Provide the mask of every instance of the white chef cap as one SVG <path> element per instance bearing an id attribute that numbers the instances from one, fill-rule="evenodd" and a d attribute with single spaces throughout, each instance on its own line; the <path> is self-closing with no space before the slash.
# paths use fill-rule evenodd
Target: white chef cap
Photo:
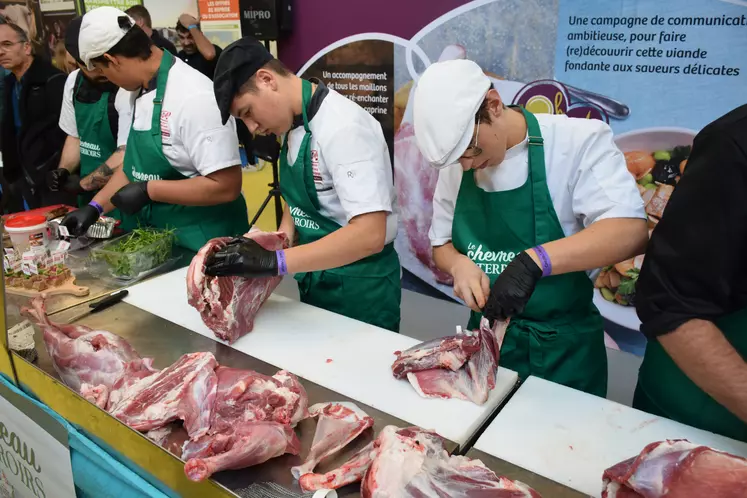
<path id="1" fill-rule="evenodd" d="M 439 169 L 457 162 L 467 149 L 472 138 L 476 114 L 491 86 L 491 81 L 474 61 L 466 60 L 450 60 L 432 64 L 424 72 L 418 81 L 414 95 L 413 124 L 417 146 L 426 160 L 434 167 Z"/>

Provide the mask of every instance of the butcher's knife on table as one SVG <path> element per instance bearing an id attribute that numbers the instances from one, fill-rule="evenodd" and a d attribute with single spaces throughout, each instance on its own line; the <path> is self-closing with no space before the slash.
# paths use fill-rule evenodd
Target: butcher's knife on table
<path id="1" fill-rule="evenodd" d="M 72 323 L 81 319 L 90 314 L 96 313 L 108 308 L 115 304 L 120 302 L 123 298 L 127 296 L 129 292 L 127 289 L 122 289 L 112 293 L 97 301 L 89 304 L 89 309 L 77 315 L 68 321 L 68 323 Z"/>

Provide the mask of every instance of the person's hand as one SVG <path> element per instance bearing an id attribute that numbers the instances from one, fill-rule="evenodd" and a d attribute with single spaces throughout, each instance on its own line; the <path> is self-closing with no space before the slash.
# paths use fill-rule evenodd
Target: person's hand
<path id="1" fill-rule="evenodd" d="M 132 215 L 137 213 L 144 207 L 152 202 L 147 191 L 147 186 L 148 182 L 133 182 L 121 188 L 112 196 L 111 201 L 113 205 L 127 215 Z"/>
<path id="2" fill-rule="evenodd" d="M 205 274 L 211 276 L 240 276 L 249 278 L 260 277 L 270 277 L 278 275 L 278 257 L 276 252 L 265 249 L 255 241 L 250 239 L 240 238 L 232 241 L 223 248 L 209 256 L 206 263 Z"/>
<path id="3" fill-rule="evenodd" d="M 46 182 L 49 190 L 55 192 L 59 191 L 66 182 L 70 176 L 70 171 L 64 168 L 59 168 L 48 172 L 46 178 Z"/>
<path id="4" fill-rule="evenodd" d="M 521 252 L 503 271 L 495 281 L 490 291 L 488 302 L 483 311 L 483 316 L 489 320 L 492 324 L 494 320 L 504 321 L 512 316 L 522 313 L 542 275 L 542 270 L 526 252 Z"/>
<path id="5" fill-rule="evenodd" d="M 490 282 L 488 276 L 470 259 L 466 256 L 460 255 L 451 270 L 454 281 L 453 287 L 455 295 L 463 300 L 468 307 L 474 311 L 479 313 L 485 305 L 490 289 Z"/>
<path id="6" fill-rule="evenodd" d="M 67 179 L 62 186 L 62 190 L 68 193 L 77 194 L 85 192 L 85 190 L 81 184 L 81 180 L 80 176 L 76 175 L 70 175 Z"/>
<path id="7" fill-rule="evenodd" d="M 99 211 L 94 206 L 86 205 L 86 206 L 68 213 L 62 220 L 60 224 L 66 227 L 71 235 L 77 237 L 84 235 L 90 226 L 94 224 L 99 219 Z"/>
<path id="8" fill-rule="evenodd" d="M 190 25 L 196 25 L 199 23 L 198 19 L 191 15 L 186 13 L 184 13 L 179 16 L 178 22 L 188 30 Z"/>

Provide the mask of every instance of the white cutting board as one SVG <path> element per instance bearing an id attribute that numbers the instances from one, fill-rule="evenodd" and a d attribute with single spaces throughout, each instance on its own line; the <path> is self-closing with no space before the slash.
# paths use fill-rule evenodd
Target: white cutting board
<path id="1" fill-rule="evenodd" d="M 391 366 L 395 358 L 394 351 L 407 349 L 421 341 L 273 294 L 263 306 L 257 316 L 253 331 L 236 341 L 231 347 L 271 364 L 412 424 L 435 431 L 450 440 L 462 445 L 474 434 L 516 384 L 518 376 L 515 372 L 500 367 L 495 388 L 486 404 L 479 406 L 463 400 L 426 399 L 419 396 L 406 380 L 397 380 L 392 376 Z M 186 289 L 186 267 L 130 287 L 126 302 L 221 343 L 204 324 L 198 312 L 188 304 Z M 447 325 L 438 335 L 454 334 L 454 329 Z"/>
<path id="2" fill-rule="evenodd" d="M 669 439 L 687 439 L 696 444 L 704 445 L 747 458 L 747 444 L 652 415 L 620 404 L 535 377 L 530 376 L 501 411 L 475 444 L 475 448 L 594 497 L 601 496 L 603 471 L 613 465 L 637 455 L 648 443 Z"/>

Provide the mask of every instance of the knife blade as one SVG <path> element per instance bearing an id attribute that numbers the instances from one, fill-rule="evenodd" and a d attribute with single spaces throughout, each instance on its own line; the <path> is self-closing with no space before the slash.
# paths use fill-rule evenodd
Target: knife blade
<path id="1" fill-rule="evenodd" d="M 130 293 L 127 289 L 121 289 L 110 294 L 95 302 L 90 303 L 88 309 L 69 320 L 68 323 L 72 323 L 91 314 L 97 313 L 118 303 Z"/>

